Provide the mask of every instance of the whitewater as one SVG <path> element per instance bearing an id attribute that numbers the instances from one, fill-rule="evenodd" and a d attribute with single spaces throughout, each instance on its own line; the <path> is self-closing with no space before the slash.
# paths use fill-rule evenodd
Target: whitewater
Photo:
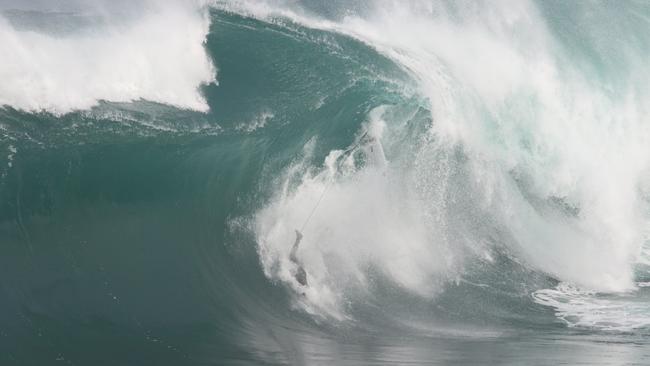
<path id="1" fill-rule="evenodd" d="M 82 364 L 169 365 L 192 364 L 533 364 L 642 365 L 650 362 L 650 68 L 650 6 L 642 2 L 478 1 L 270 1 L 91 1 L 24 2 L 0 1 L 0 276 L 0 360 L 7 365 Z M 297 229 L 304 235 L 295 259 L 290 258 Z M 296 279 L 297 265 L 306 271 L 307 286 Z"/>

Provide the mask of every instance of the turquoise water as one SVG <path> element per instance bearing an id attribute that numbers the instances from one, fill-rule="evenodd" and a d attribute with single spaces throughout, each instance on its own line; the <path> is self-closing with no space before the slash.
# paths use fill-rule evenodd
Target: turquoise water
<path id="1" fill-rule="evenodd" d="M 217 2 L 176 2 L 157 8 L 145 2 L 131 13 L 119 5 L 47 10 L 39 3 L 28 11 L 10 3 L 0 23 L 0 43 L 15 51 L 1 60 L 0 132 L 0 364 L 9 365 L 482 364 L 527 364 L 642 365 L 650 362 L 650 253 L 647 249 L 650 213 L 650 135 L 647 55 L 650 8 L 641 2 L 579 4 L 559 2 L 520 3 L 442 2 Z M 305 233 L 297 257 L 307 273 L 308 287 L 298 284 L 289 254 L 296 228 Z"/>

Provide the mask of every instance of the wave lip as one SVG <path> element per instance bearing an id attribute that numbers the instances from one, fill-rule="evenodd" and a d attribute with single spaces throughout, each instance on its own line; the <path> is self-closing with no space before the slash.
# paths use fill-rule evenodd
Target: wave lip
<path id="1" fill-rule="evenodd" d="M 20 27 L 0 16 L 0 46 L 13 52 L 6 52 L 0 60 L 0 105 L 28 111 L 46 111 L 58 114 L 91 108 L 99 101 L 124 102 L 147 100 L 200 111 L 207 111 L 208 107 L 198 88 L 201 84 L 215 82 L 216 70 L 203 45 L 209 30 L 210 22 L 208 16 L 197 8 L 176 2 L 167 2 L 163 5 L 147 10 L 131 19 L 123 20 L 108 15 L 105 21 L 90 25 L 85 21 L 83 29 L 68 29 L 64 34 Z M 51 17 L 51 13 L 42 13 L 31 11 L 29 17 Z M 59 18 L 69 16 L 79 24 L 80 14 L 61 14 Z"/>

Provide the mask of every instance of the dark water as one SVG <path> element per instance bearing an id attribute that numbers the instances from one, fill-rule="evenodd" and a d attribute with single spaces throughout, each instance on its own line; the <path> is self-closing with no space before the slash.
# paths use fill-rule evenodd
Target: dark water
<path id="1" fill-rule="evenodd" d="M 415 153 L 430 141 L 421 138 L 436 122 L 429 99 L 421 94 L 414 70 L 408 70 L 365 43 L 337 32 L 308 28 L 280 17 L 271 22 L 212 8 L 209 31 L 204 48 L 218 69 L 218 82 L 200 86 L 210 111 L 196 112 L 143 100 L 130 103 L 99 102 L 93 109 L 67 113 L 27 112 L 7 106 L 0 110 L 1 133 L 0 182 L 0 365 L 225 365 L 342 364 L 557 365 L 644 365 L 650 362 L 646 307 L 648 294 L 645 287 L 620 296 L 597 293 L 558 295 L 559 303 L 595 304 L 584 311 L 548 306 L 535 300 L 536 291 L 557 288 L 565 279 L 520 253 L 516 229 L 510 235 L 489 206 L 474 205 L 480 199 L 465 182 L 470 178 L 472 149 L 459 144 L 427 158 L 455 166 L 445 178 L 448 183 L 445 235 L 461 239 L 449 241 L 464 247 L 483 237 L 490 259 L 481 259 L 478 249 L 457 265 L 423 276 L 438 289 L 425 296 L 411 289 L 410 277 L 402 280 L 380 254 L 361 265 L 364 285 L 345 287 L 340 277 L 348 271 L 337 248 L 324 256 L 325 277 L 305 259 L 313 289 L 329 289 L 338 295 L 336 312 L 312 293 L 301 296 L 283 271 L 284 262 L 273 255 L 274 242 L 259 239 L 272 236 L 259 223 L 273 202 L 292 200 L 277 193 L 283 180 L 299 191 L 302 184 L 285 172 L 299 164 L 301 173 L 320 171 L 329 152 L 354 146 L 377 107 L 387 108 L 383 116 L 391 137 L 380 141 L 390 165 L 401 167 L 383 175 L 407 176 L 423 162 Z M 513 168 L 509 174 L 538 212 L 560 212 L 567 217 L 578 214 L 569 197 L 537 197 L 525 169 Z M 341 225 L 325 223 L 333 201 L 343 200 L 335 187 L 307 232 L 312 238 L 328 228 L 336 236 Z M 353 154 L 359 177 L 371 164 L 372 154 L 359 150 Z M 306 7 L 333 16 L 346 4 L 328 7 L 307 2 Z M 645 266 L 635 266 L 634 283 L 648 281 Z M 436 187 L 435 174 L 419 182 Z M 354 232 L 356 216 L 344 216 Z M 381 245 L 370 240 L 358 246 Z M 314 201 L 304 201 L 305 211 Z"/>

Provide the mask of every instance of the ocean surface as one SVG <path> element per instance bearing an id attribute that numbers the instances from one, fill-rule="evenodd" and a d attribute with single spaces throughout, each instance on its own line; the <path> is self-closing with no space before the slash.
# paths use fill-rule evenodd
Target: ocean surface
<path id="1" fill-rule="evenodd" d="M 650 3 L 643 1 L 298 1 L 26 1 L 0 0 L 0 365 L 430 365 L 650 365 L 650 16 Z M 289 259 L 297 230 L 304 235 L 293 260 Z M 295 279 L 300 267 L 307 273 L 306 286 Z"/>

